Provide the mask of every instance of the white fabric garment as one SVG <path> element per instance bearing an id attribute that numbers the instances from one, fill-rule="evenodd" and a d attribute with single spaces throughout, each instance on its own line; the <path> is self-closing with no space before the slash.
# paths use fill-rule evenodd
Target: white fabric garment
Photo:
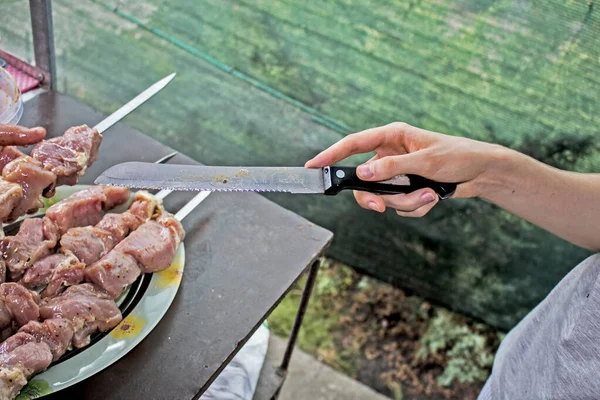
<path id="1" fill-rule="evenodd" d="M 262 324 L 253 335 L 200 398 L 202 400 L 252 400 L 258 380 L 267 352 L 269 336 L 269 331 L 266 324 Z"/>

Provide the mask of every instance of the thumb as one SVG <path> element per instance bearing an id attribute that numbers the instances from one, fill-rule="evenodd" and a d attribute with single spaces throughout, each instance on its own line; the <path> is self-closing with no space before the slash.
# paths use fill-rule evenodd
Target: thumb
<path id="1" fill-rule="evenodd" d="M 416 152 L 400 155 L 383 157 L 379 159 L 370 161 L 357 167 L 357 174 L 360 179 L 367 181 L 377 181 L 386 180 L 399 175 L 412 174 L 426 176 L 428 172 L 430 163 L 428 161 L 423 151 Z"/>

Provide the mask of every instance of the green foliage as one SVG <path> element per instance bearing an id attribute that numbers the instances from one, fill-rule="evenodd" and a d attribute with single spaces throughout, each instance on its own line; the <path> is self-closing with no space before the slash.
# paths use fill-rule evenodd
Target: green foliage
<path id="1" fill-rule="evenodd" d="M 396 400 L 402 400 L 404 399 L 404 395 L 401 384 L 396 382 L 394 382 L 390 384 L 392 387 L 393 399 Z"/>
<path id="2" fill-rule="evenodd" d="M 305 351 L 312 354 L 319 354 L 320 352 L 327 351 L 332 348 L 332 339 L 330 331 L 336 326 L 336 318 L 325 313 L 318 307 L 313 306 L 319 301 L 315 296 L 312 300 L 313 305 L 307 311 L 303 325 L 298 340 L 298 346 Z M 278 336 L 285 337 L 289 335 L 297 311 L 302 289 L 305 279 L 303 279 L 298 284 L 288 295 L 273 312 L 269 318 L 269 326 L 271 331 Z"/>
<path id="3" fill-rule="evenodd" d="M 52 393 L 53 391 L 48 382 L 44 380 L 34 378 L 33 380 L 29 381 L 27 385 L 22 389 L 16 399 L 19 400 L 29 400 L 39 398 Z"/>
<path id="4" fill-rule="evenodd" d="M 438 309 L 430 322 L 427 330 L 420 340 L 421 347 L 417 353 L 418 357 L 423 360 L 434 355 L 444 355 L 448 360 L 442 374 L 437 378 L 439 385 L 448 386 L 453 382 L 470 383 L 486 380 L 493 363 L 494 356 L 489 350 L 489 346 L 485 337 L 474 329 L 466 324 L 465 320 L 442 309 Z"/>

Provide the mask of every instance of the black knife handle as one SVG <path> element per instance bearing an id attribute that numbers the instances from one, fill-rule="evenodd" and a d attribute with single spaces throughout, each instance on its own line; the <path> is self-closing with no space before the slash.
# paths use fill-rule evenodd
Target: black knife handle
<path id="1" fill-rule="evenodd" d="M 332 167 L 330 166 L 323 169 L 326 195 L 336 195 L 343 190 L 352 190 L 363 191 L 378 194 L 406 194 L 424 188 L 430 188 L 434 190 L 441 199 L 447 199 L 456 191 L 457 183 L 441 183 L 416 175 L 403 175 L 384 181 L 373 182 L 360 180 L 356 173 L 356 168 L 352 167 Z"/>

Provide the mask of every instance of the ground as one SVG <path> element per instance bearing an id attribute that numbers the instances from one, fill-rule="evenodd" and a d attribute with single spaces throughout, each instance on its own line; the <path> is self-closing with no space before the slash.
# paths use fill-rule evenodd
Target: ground
<path id="1" fill-rule="evenodd" d="M 323 362 L 392 398 L 406 400 L 459 399 L 464 400 L 475 399 L 490 371 L 494 355 L 503 333 L 442 308 L 432 305 L 419 297 L 410 295 L 392 286 L 359 274 L 343 264 L 326 259 L 319 275 L 298 343 L 300 348 Z M 304 282 L 300 281 L 269 318 L 270 327 L 275 334 L 286 337 L 291 326 Z"/>

